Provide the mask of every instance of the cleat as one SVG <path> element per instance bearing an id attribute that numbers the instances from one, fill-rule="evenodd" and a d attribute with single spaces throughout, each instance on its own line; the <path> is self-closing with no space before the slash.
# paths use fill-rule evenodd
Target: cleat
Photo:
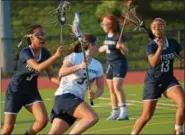
<path id="1" fill-rule="evenodd" d="M 110 113 L 112 114 L 106 119 L 109 120 L 117 120 L 117 119 L 119 115 L 119 111 L 117 112 L 112 113 L 114 112 Z"/>
<path id="2" fill-rule="evenodd" d="M 122 114 L 121 116 L 121 113 L 117 119 L 118 120 L 129 120 L 129 118 L 127 114 Z"/>
<path id="3" fill-rule="evenodd" d="M 184 135 L 184 133 L 182 132 L 180 132 L 176 130 L 174 130 L 174 135 Z"/>

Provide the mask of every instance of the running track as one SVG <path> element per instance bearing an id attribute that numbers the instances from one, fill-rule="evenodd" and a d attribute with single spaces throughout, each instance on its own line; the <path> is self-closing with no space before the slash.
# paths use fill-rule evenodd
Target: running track
<path id="1" fill-rule="evenodd" d="M 124 81 L 125 84 L 143 84 L 145 75 L 145 72 L 143 71 L 131 71 L 129 72 L 128 72 L 125 80 Z M 41 89 L 55 89 L 59 86 L 55 84 L 49 81 L 50 80 L 46 77 L 39 77 L 38 82 L 38 88 Z M 180 82 L 184 82 L 184 78 L 185 74 L 184 75 L 184 70 L 175 70 L 174 73 L 176 77 Z M 7 89 L 8 84 L 10 80 L 10 78 L 6 79 L 2 79 L 1 81 L 2 87 L 1 85 L 1 90 L 4 91 Z M 106 81 L 105 82 L 106 84 Z"/>

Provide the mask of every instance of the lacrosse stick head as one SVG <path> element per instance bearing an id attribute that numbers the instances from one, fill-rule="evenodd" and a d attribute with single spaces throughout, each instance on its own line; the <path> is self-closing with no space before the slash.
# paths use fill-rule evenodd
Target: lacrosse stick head
<path id="1" fill-rule="evenodd" d="M 57 9 L 57 16 L 58 20 L 62 26 L 63 25 L 66 23 L 66 9 L 68 9 L 69 8 L 71 4 L 70 1 L 64 0 L 66 1 L 61 1 Z"/>
<path id="2" fill-rule="evenodd" d="M 74 21 L 73 22 L 72 27 L 72 31 L 74 34 L 76 38 L 82 38 L 83 34 L 80 28 L 80 14 L 79 13 L 75 13 Z"/>
<path id="3" fill-rule="evenodd" d="M 139 29 L 140 31 L 140 28 L 144 28 L 147 32 L 148 34 L 148 38 L 151 40 L 153 40 L 155 37 L 150 29 L 148 28 L 147 27 L 142 19 L 142 17 L 137 14 L 136 9 L 137 11 L 137 6 L 136 6 L 132 8 L 126 12 L 124 18 L 125 16 L 126 21 L 127 20 L 136 26 L 137 27 L 133 30 L 138 30 Z"/>
<path id="4" fill-rule="evenodd" d="M 143 19 L 139 16 L 138 15 L 136 11 L 137 10 L 137 6 L 136 6 L 132 8 L 126 12 L 124 18 L 125 16 L 125 20 L 126 19 L 137 27 L 143 27 L 144 23 L 142 20 Z"/>

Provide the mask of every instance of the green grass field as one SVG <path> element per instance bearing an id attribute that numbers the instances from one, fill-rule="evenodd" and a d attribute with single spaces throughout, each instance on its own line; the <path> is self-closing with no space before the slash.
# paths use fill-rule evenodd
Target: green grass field
<path id="1" fill-rule="evenodd" d="M 130 119 L 131 120 L 125 121 L 108 121 L 105 119 L 109 116 L 111 109 L 111 107 L 109 97 L 108 89 L 106 88 L 104 93 L 101 98 L 94 100 L 95 104 L 93 107 L 99 115 L 100 119 L 98 123 L 93 127 L 86 131 L 85 134 L 130 134 L 134 123 L 136 119 L 140 114 L 142 110 L 142 93 L 143 85 L 125 85 L 125 90 L 127 97 L 128 107 L 128 111 Z M 155 114 L 149 123 L 145 127 L 142 131 L 141 134 L 173 134 L 175 116 L 175 112 L 176 108 L 173 102 L 163 97 L 159 100 L 158 105 Z M 27 128 L 31 125 L 34 120 L 32 115 L 28 111 L 23 108 L 22 109 L 18 115 L 17 120 L 13 134 L 23 134 Z M 43 90 L 41 91 L 40 91 L 48 111 L 49 115 L 53 104 L 54 96 L 54 90 Z M 1 96 L 2 104 L 1 109 L 1 113 L 2 123 L 4 119 L 4 112 L 3 114 L 4 106 L 4 97 L 5 93 L 2 93 Z M 51 126 L 50 122 L 45 129 L 40 132 L 40 134 L 47 134 Z"/>

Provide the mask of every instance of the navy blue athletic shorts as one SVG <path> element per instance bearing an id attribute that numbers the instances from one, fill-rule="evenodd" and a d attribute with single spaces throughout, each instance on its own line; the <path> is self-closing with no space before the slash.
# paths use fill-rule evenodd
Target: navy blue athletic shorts
<path id="1" fill-rule="evenodd" d="M 128 65 L 126 61 L 119 61 L 117 62 L 107 63 L 107 67 L 106 74 L 107 79 L 112 80 L 113 78 L 117 78 L 124 79 L 128 70 Z"/>
<path id="2" fill-rule="evenodd" d="M 151 79 L 151 77 L 149 73 L 146 74 L 146 75 L 144 87 L 143 98 L 143 100 L 156 100 L 161 97 L 161 95 L 165 93 L 168 89 L 174 86 L 180 85 L 176 78 L 174 76 L 166 78 L 158 79 Z"/>
<path id="3" fill-rule="evenodd" d="M 80 103 L 84 102 L 83 100 L 70 93 L 65 93 L 67 94 L 58 95 L 55 97 L 54 106 L 52 109 L 51 114 L 51 124 L 55 118 L 59 118 L 63 120 L 69 124 L 71 126 L 76 120 L 77 119 L 73 117 L 73 114 L 75 110 L 78 106 Z"/>
<path id="4" fill-rule="evenodd" d="M 20 110 L 22 107 L 22 106 L 26 107 L 36 102 L 42 102 L 42 99 L 38 90 L 37 87 L 33 87 L 32 85 L 27 84 L 23 85 L 23 83 L 21 86 L 17 86 L 12 83 L 10 83 L 7 90 L 5 100 L 5 113 L 13 114 L 17 114 Z"/>

